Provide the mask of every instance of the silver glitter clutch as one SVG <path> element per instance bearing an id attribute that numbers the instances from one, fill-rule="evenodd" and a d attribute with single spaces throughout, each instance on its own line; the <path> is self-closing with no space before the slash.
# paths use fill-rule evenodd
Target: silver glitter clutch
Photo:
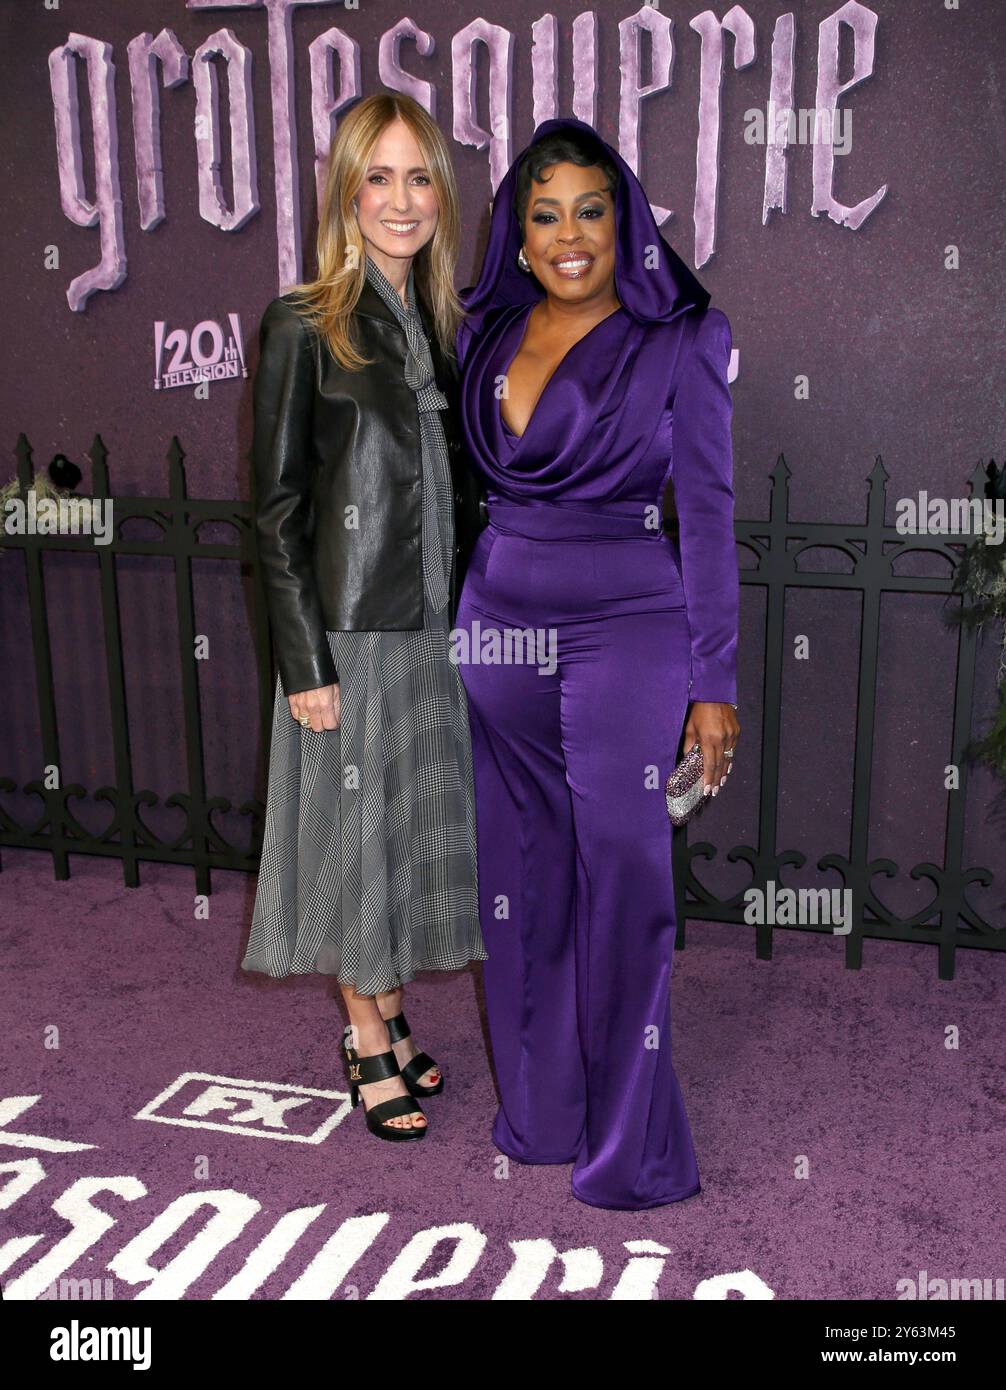
<path id="1" fill-rule="evenodd" d="M 696 743 L 670 773 L 665 786 L 665 796 L 668 813 L 673 825 L 680 826 L 701 810 L 705 803 L 711 799 L 703 794 L 703 757 L 700 743 Z"/>

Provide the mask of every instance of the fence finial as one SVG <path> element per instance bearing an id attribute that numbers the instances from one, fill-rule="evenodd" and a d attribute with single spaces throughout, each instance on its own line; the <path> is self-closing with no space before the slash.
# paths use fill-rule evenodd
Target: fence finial
<path id="1" fill-rule="evenodd" d="M 889 475 L 882 461 L 882 457 L 878 454 L 875 464 L 868 477 L 870 488 L 868 503 L 867 525 L 882 529 L 885 524 L 886 500 L 886 486 Z"/>
<path id="2" fill-rule="evenodd" d="M 16 477 L 21 488 L 23 494 L 28 492 L 32 485 L 34 474 L 32 463 L 32 448 L 25 434 L 21 432 L 18 437 L 15 453 L 16 457 Z"/>
<path id="3" fill-rule="evenodd" d="M 169 497 L 176 500 L 183 500 L 187 498 L 184 464 L 185 453 L 176 434 L 172 439 L 167 454 L 169 465 Z"/>
<path id="4" fill-rule="evenodd" d="M 99 433 L 96 433 L 87 455 L 91 461 L 92 467 L 92 491 L 93 495 L 104 498 L 109 495 L 109 483 L 107 463 L 107 457 L 108 451 Z"/>
<path id="5" fill-rule="evenodd" d="M 770 521 L 783 523 L 788 520 L 789 512 L 789 482 L 791 471 L 786 463 L 784 454 L 780 453 L 775 466 L 770 472 L 769 476 L 771 480 L 770 511 Z"/>

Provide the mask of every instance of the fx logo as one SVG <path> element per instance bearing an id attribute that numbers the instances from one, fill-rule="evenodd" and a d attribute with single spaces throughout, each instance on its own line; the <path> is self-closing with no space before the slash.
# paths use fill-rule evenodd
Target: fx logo
<path id="1" fill-rule="evenodd" d="M 319 1144 L 342 1121 L 350 1110 L 349 1099 L 345 1093 L 284 1084 L 244 1080 L 205 1073 L 192 1072 L 181 1075 L 135 1115 L 137 1119 L 181 1126 L 209 1129 L 293 1142 Z"/>

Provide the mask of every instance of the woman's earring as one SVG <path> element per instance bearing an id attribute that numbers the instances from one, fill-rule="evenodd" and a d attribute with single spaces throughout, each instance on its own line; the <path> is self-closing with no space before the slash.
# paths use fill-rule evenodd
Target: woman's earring
<path id="1" fill-rule="evenodd" d="M 525 273 L 530 273 L 531 269 L 530 264 L 528 260 L 523 246 L 521 246 L 517 258 L 518 265 Z"/>

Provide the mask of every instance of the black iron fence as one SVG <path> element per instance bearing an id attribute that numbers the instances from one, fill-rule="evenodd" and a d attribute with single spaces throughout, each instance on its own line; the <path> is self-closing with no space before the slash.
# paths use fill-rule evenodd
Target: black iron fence
<path id="1" fill-rule="evenodd" d="M 40 797 L 41 814 L 31 826 L 19 824 L 0 804 L 0 845 L 43 849 L 52 854 L 55 878 L 69 878 L 69 853 L 121 858 L 125 885 L 138 887 L 140 860 L 193 867 L 198 894 L 211 892 L 211 869 L 253 870 L 257 864 L 264 807 L 255 799 L 236 808 L 253 821 L 252 848 L 243 850 L 228 841 L 212 817 L 235 809 L 229 797 L 207 795 L 198 673 L 196 664 L 193 564 L 197 559 L 228 559 L 249 567 L 255 583 L 254 622 L 259 715 L 263 739 L 269 739 L 274 672 L 249 502 L 193 499 L 186 495 L 183 449 L 175 436 L 167 453 L 168 493 L 167 497 L 114 497 L 115 533 L 108 544 L 95 545 L 90 534 L 10 534 L 0 537 L 3 549 L 22 549 L 24 556 L 43 766 L 61 768 L 60 745 L 43 566 L 46 552 L 79 551 L 97 557 L 109 707 L 107 713 L 116 784 L 93 790 L 75 782 L 51 787 L 43 777 L 25 783 L 23 790 Z M 135 787 L 128 719 L 116 556 L 160 556 L 172 563 L 187 780 L 186 788 L 166 795 Z M 100 832 L 92 833 L 72 814 L 69 799 L 92 795 L 112 807 L 112 816 Z M 162 805 L 182 811 L 185 827 L 170 839 L 160 838 L 141 811 Z M 93 499 L 104 503 L 110 496 L 106 448 L 98 435 L 91 449 Z M 17 479 L 23 501 L 34 483 L 30 445 L 22 433 L 17 443 Z M 199 532 L 215 523 L 230 525 L 238 538 L 231 544 L 205 540 Z M 146 540 L 122 535 L 122 529 L 137 518 L 153 525 L 159 534 Z M 0 792 L 16 790 L 16 782 L 0 775 Z"/>
<path id="2" fill-rule="evenodd" d="M 965 814 L 969 766 L 965 754 L 971 732 L 977 640 L 973 629 L 959 627 L 949 762 L 958 768 L 959 784 L 947 797 L 942 864 L 920 863 L 908 870 L 911 880 L 930 879 L 935 891 L 929 902 L 911 917 L 898 917 L 879 899 L 872 882 L 881 873 L 891 882 L 902 872 L 890 858 L 869 859 L 871 775 L 878 687 L 878 659 L 881 601 L 885 592 L 952 595 L 953 570 L 967 542 L 935 534 L 907 534 L 885 524 L 888 475 L 879 457 L 870 475 L 866 523 L 798 523 L 789 517 L 789 469 L 781 455 L 773 473 L 769 519 L 735 523 L 736 541 L 756 560 L 753 568 L 742 570 L 741 581 L 767 590 L 760 794 L 756 846 L 734 846 L 725 857 L 749 865 L 750 881 L 730 898 L 718 899 L 701 886 L 691 862 L 714 852 L 714 845 L 675 832 L 673 847 L 680 942 L 686 917 L 730 923 L 743 921 L 744 893 L 754 887 L 764 899 L 770 884 L 781 884 L 785 866 L 803 867 L 807 855 L 778 845 L 785 595 L 792 587 L 854 591 L 861 597 L 860 648 L 848 850 L 824 854 L 817 862 L 818 871 L 835 870 L 851 896 L 851 929 L 845 933 L 845 965 L 860 968 L 864 937 L 937 945 L 939 977 L 952 980 L 958 946 L 1006 950 L 1006 932 L 995 930 L 965 897 L 969 884 L 992 885 L 991 870 L 963 864 Z M 947 573 L 937 577 L 898 573 L 898 564 L 910 555 L 942 556 Z M 761 920 L 753 925 L 757 956 L 770 959 L 775 924 Z M 973 498 L 984 497 L 985 472 L 979 464 L 970 480 Z M 785 925 L 785 929 L 832 930 L 804 921 Z M 837 554 L 847 557 L 849 568 L 820 563 Z M 800 569 L 800 560 L 813 552 L 815 569 Z"/>
<path id="3" fill-rule="evenodd" d="M 24 554 L 43 764 L 60 767 L 60 745 L 43 566 L 46 551 L 86 550 L 98 566 L 115 783 L 92 792 L 113 809 L 107 825 L 93 834 L 72 814 L 68 800 L 93 794 L 79 783 L 51 786 L 41 777 L 21 789 L 40 798 L 41 812 L 32 825 L 21 824 L 0 804 L 0 844 L 50 852 L 56 879 L 68 878 L 70 853 L 121 858 L 125 885 L 138 886 L 140 861 L 178 864 L 194 869 L 197 893 L 210 893 L 212 869 L 252 870 L 256 867 L 264 807 L 255 799 L 235 808 L 253 819 L 251 849 L 231 845 L 211 818 L 235 809 L 228 797 L 207 794 L 195 644 L 193 561 L 202 558 L 228 559 L 250 567 L 255 590 L 254 633 L 262 747 L 268 741 L 275 678 L 249 502 L 193 499 L 186 496 L 183 450 L 175 437 L 168 452 L 168 496 L 114 498 L 115 529 L 109 544 L 96 546 L 89 535 L 22 533 L 2 536 L 0 544 Z M 710 841 L 689 838 L 688 826 L 673 836 L 679 947 L 685 944 L 685 918 L 743 924 L 745 894 L 752 888 L 767 896 L 770 884 L 783 885 L 786 866 L 803 867 L 806 854 L 777 844 L 785 598 L 793 587 L 855 591 L 861 599 L 861 640 L 848 848 L 821 856 L 816 869 L 836 871 L 852 897 L 851 929 L 845 934 L 847 967 L 861 966 L 863 939 L 869 937 L 937 945 L 940 978 L 953 979 L 956 948 L 1005 949 L 1006 936 L 980 915 L 965 896 L 969 884 L 991 885 L 991 870 L 963 864 L 965 803 L 969 768 L 963 753 L 971 735 L 976 638 L 970 629 L 959 627 L 950 761 L 959 766 L 960 786 L 948 795 L 942 864 L 915 864 L 908 876 L 932 881 L 932 900 L 911 917 L 899 918 L 884 906 L 872 887 L 876 875 L 898 876 L 898 866 L 888 859 L 869 859 L 871 764 L 877 701 L 880 606 L 884 592 L 952 595 L 952 571 L 964 542 L 933 534 L 904 534 L 885 524 L 887 474 L 879 458 L 870 478 L 866 520 L 863 524 L 799 523 L 789 518 L 789 470 L 782 457 L 773 471 L 770 513 L 766 521 L 737 521 L 736 540 L 755 564 L 741 571 L 741 583 L 767 589 L 760 793 L 756 844 L 731 847 L 726 860 L 748 864 L 749 881 L 730 897 L 718 899 L 697 879 L 692 861 L 716 852 Z M 116 556 L 167 556 L 173 569 L 188 786 L 167 795 L 135 787 L 130 746 Z M 160 805 L 183 809 L 186 826 L 170 840 L 157 837 L 140 810 Z M 949 562 L 942 578 L 896 572 L 899 560 L 915 553 L 937 554 Z M 775 929 L 829 930 L 813 923 L 764 921 L 753 925 L 757 956 L 769 958 Z M 106 449 L 98 436 L 91 450 L 93 499 L 110 499 Z M 16 451 L 19 494 L 25 499 L 34 482 L 30 444 L 21 434 Z M 200 528 L 219 521 L 232 526 L 238 538 L 233 545 L 200 539 Z M 153 524 L 160 534 L 143 540 L 122 536 L 123 525 L 136 517 Z M 848 559 L 845 568 L 820 566 L 820 559 L 838 553 Z M 984 476 L 980 466 L 970 480 L 974 496 L 982 497 Z M 18 790 L 12 778 L 0 776 L 0 794 Z M 800 558 L 814 551 L 816 568 L 800 568 Z"/>

